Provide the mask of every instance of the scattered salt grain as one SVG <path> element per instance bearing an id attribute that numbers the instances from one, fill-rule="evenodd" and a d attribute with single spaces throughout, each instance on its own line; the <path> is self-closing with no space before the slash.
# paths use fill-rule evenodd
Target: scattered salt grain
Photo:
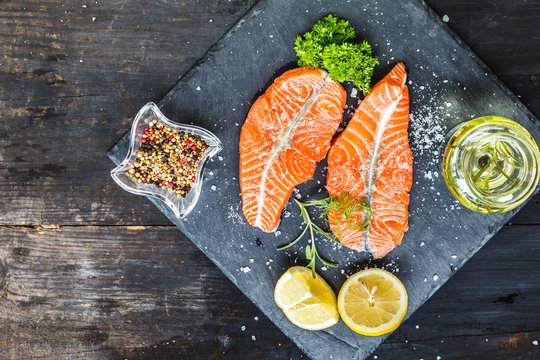
<path id="1" fill-rule="evenodd" d="M 211 185 L 211 190 L 215 191 L 216 190 L 216 186 L 215 185 Z"/>
<path id="2" fill-rule="evenodd" d="M 425 246 L 425 244 L 426 243 L 422 242 L 420 244 L 421 247 Z"/>
<path id="3" fill-rule="evenodd" d="M 213 21 L 213 19 L 209 19 L 209 22 L 212 23 Z"/>
<path id="4" fill-rule="evenodd" d="M 452 260 L 453 259 L 456 259 L 457 257 L 457 255 L 451 255 Z"/>
<path id="5" fill-rule="evenodd" d="M 439 277 L 438 276 L 436 273 L 433 277 L 433 280 L 436 281 L 437 281 Z"/>
<path id="6" fill-rule="evenodd" d="M 281 236 L 281 231 L 277 230 L 277 232 L 276 230 L 274 234 L 277 238 L 280 234 Z"/>
<path id="7" fill-rule="evenodd" d="M 84 4 L 83 3 L 82 8 L 87 8 L 87 6 L 88 5 Z"/>
<path id="8" fill-rule="evenodd" d="M 537 340 L 533 340 L 532 343 L 534 346 L 538 346 L 538 341 Z"/>
<path id="9" fill-rule="evenodd" d="M 252 334 L 251 339 L 254 341 L 256 341 L 256 337 L 253 335 Z"/>
<path id="10" fill-rule="evenodd" d="M 449 16 L 447 15 L 443 15 L 442 20 L 445 22 L 449 22 Z"/>
<path id="11" fill-rule="evenodd" d="M 241 326 L 241 330 L 244 331 L 246 330 L 246 326 L 242 325 L 244 326 Z"/>
<path id="12" fill-rule="evenodd" d="M 416 325 L 415 328 L 418 329 L 421 327 L 418 325 Z"/>
<path id="13" fill-rule="evenodd" d="M 96 17 L 92 17 L 92 22 L 95 22 L 96 21 Z"/>
<path id="14" fill-rule="evenodd" d="M 425 276 L 424 281 L 425 282 L 427 282 L 427 278 Z"/>
<path id="15" fill-rule="evenodd" d="M 259 317 L 258 319 L 258 316 L 255 316 L 254 319 L 256 321 L 258 321 Z"/>
<path id="16" fill-rule="evenodd" d="M 241 271 L 245 273 L 247 273 L 251 271 L 250 267 L 248 266 L 244 266 L 240 268 Z"/>
<path id="17" fill-rule="evenodd" d="M 199 86 L 197 86 L 196 90 L 199 91 L 201 90 L 201 87 Z"/>
<path id="18" fill-rule="evenodd" d="M 223 161 L 223 157 L 222 156 L 218 156 L 218 160 L 221 161 Z"/>
<path id="19" fill-rule="evenodd" d="M 437 356 L 436 358 L 437 360 L 441 360 L 441 356 Z"/>
<path id="20" fill-rule="evenodd" d="M 252 258 L 250 258 L 249 261 L 250 263 L 254 263 L 254 259 Z"/>

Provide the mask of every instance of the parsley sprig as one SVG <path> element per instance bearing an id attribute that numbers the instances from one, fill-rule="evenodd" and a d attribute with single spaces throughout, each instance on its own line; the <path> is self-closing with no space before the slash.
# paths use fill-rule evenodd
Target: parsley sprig
<path id="1" fill-rule="evenodd" d="M 350 25 L 348 21 L 338 19 L 331 14 L 315 23 L 311 31 L 301 36 L 297 36 L 295 40 L 295 50 L 299 59 L 297 65 L 302 66 L 324 67 L 328 72 L 330 77 L 336 81 L 351 81 L 366 95 L 371 89 L 370 83 L 374 66 L 378 63 L 377 58 L 373 56 L 371 47 L 365 40 L 361 43 L 354 43 L 355 31 Z"/>

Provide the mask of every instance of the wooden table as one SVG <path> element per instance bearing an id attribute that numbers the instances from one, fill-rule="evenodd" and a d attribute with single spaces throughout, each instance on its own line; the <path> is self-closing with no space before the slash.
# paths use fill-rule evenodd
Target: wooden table
<path id="1" fill-rule="evenodd" d="M 202 253 L 144 198 L 128 194 L 115 185 L 108 175 L 112 165 L 105 153 L 129 128 L 133 116 L 144 103 L 157 100 L 254 4 L 255 0 L 129 0 L 0 0 L 0 233 L 0 359 L 77 359 L 81 358 L 134 359 L 262 359 L 305 358 L 304 354 L 249 302 Z M 398 329 L 374 354 L 380 359 L 540 359 L 540 196 L 535 196 L 524 209 L 409 320 Z M 540 118 L 540 1 L 457 1 L 429 0 L 430 4 L 477 54 L 536 115 Z"/>

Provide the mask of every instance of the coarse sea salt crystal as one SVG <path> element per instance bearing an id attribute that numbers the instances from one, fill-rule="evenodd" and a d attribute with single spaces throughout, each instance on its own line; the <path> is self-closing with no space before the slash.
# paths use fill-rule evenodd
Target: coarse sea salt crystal
<path id="1" fill-rule="evenodd" d="M 449 16 L 447 15 L 443 15 L 442 20 L 445 22 L 449 22 Z"/>
<path id="2" fill-rule="evenodd" d="M 246 330 L 246 326 L 242 325 L 241 328 L 242 331 L 245 331 Z"/>
<path id="3" fill-rule="evenodd" d="M 216 190 L 216 186 L 215 185 L 211 185 L 211 190 L 215 191 Z"/>
<path id="4" fill-rule="evenodd" d="M 436 273 L 433 277 L 433 280 L 436 281 L 437 281 L 439 277 L 438 276 Z"/>
<path id="5" fill-rule="evenodd" d="M 253 335 L 252 334 L 251 339 L 254 341 L 256 341 L 256 337 Z"/>
<path id="6" fill-rule="evenodd" d="M 240 268 L 241 271 L 245 273 L 247 273 L 251 271 L 250 267 L 248 266 L 244 266 Z"/>

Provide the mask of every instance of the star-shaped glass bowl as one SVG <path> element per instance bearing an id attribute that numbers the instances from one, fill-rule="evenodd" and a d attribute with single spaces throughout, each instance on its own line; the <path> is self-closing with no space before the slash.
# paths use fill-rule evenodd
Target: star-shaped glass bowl
<path id="1" fill-rule="evenodd" d="M 130 146 L 126 157 L 121 164 L 111 171 L 111 175 L 115 182 L 127 191 L 135 194 L 148 196 L 163 201 L 173 212 L 176 217 L 183 218 L 190 213 L 196 204 L 200 194 L 202 186 L 204 170 L 209 159 L 221 151 L 223 146 L 220 140 L 213 134 L 207 130 L 197 126 L 174 123 L 163 115 L 156 104 L 152 103 L 148 103 L 138 113 L 133 122 L 130 134 Z M 195 180 L 191 189 L 184 198 L 179 197 L 177 194 L 163 187 L 159 188 L 152 184 L 146 184 L 136 181 L 128 175 L 128 171 L 136 161 L 144 131 L 152 120 L 159 120 L 166 126 L 181 132 L 192 133 L 203 138 L 209 145 L 199 163 Z"/>

